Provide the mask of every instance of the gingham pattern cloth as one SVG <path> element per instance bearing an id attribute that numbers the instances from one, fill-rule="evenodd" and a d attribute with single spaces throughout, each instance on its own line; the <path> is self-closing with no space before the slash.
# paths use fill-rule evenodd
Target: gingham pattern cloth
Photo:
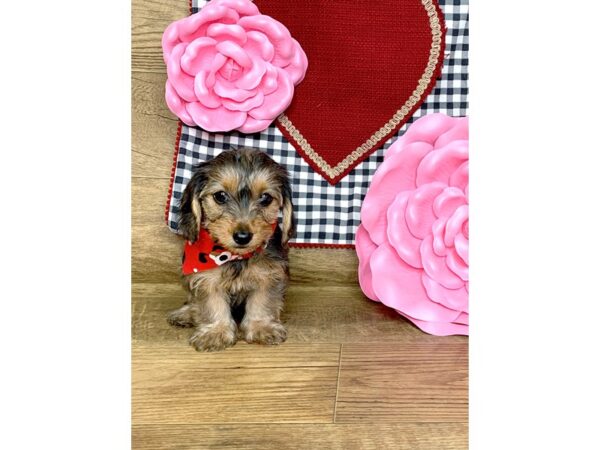
<path id="1" fill-rule="evenodd" d="M 429 96 L 408 122 L 378 150 L 372 154 L 335 185 L 331 185 L 311 168 L 286 139 L 274 124 L 261 133 L 249 135 L 232 132 L 225 134 L 209 133 L 199 128 L 182 124 L 181 135 L 178 145 L 173 178 L 172 191 L 168 202 L 167 223 L 172 231 L 178 232 L 179 202 L 195 165 L 218 155 L 221 151 L 233 148 L 250 147 L 259 148 L 288 169 L 292 185 L 294 207 L 297 220 L 297 235 L 290 243 L 300 245 L 331 246 L 346 246 L 354 244 L 355 231 L 360 222 L 360 208 L 374 172 L 382 161 L 386 149 L 402 134 L 412 122 L 423 115 L 438 112 L 454 116 L 466 116 L 468 109 L 468 0 L 438 0 L 447 25 L 446 44 L 442 74 Z M 192 12 L 196 12 L 208 2 L 202 0 L 192 0 Z"/>

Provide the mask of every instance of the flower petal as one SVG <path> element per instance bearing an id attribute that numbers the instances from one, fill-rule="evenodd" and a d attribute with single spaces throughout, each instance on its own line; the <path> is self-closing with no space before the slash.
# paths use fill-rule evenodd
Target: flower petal
<path id="1" fill-rule="evenodd" d="M 248 115 L 243 125 L 237 128 L 238 131 L 248 134 L 260 132 L 266 129 L 272 122 L 272 120 L 259 120 L 255 119 Z"/>
<path id="2" fill-rule="evenodd" d="M 447 218 L 441 218 L 436 220 L 432 226 L 433 250 L 437 256 L 446 256 L 448 250 L 444 242 L 444 235 L 446 222 Z"/>
<path id="3" fill-rule="evenodd" d="M 275 51 L 273 46 L 267 37 L 262 33 L 258 31 L 249 31 L 246 33 L 247 37 L 247 41 L 245 45 L 244 44 L 244 49 L 250 54 L 260 58 L 264 61 L 269 62 L 273 59 L 274 53 Z"/>
<path id="4" fill-rule="evenodd" d="M 194 89 L 194 78 L 181 70 L 180 63 L 181 58 L 188 44 L 184 43 L 180 43 L 174 48 L 168 61 L 167 62 L 167 68 L 168 78 L 171 84 L 180 97 L 186 101 L 191 102 L 196 100 Z"/>
<path id="5" fill-rule="evenodd" d="M 454 322 L 458 324 L 462 324 L 467 325 L 469 324 L 469 314 L 467 313 L 461 313 L 458 317 Z"/>
<path id="6" fill-rule="evenodd" d="M 278 86 L 277 77 L 278 79 L 278 72 L 276 68 L 270 65 L 266 65 L 266 72 L 262 79 L 259 89 L 266 95 L 270 94 L 276 91 Z"/>
<path id="7" fill-rule="evenodd" d="M 253 97 L 251 97 L 246 100 L 242 102 L 237 102 L 226 99 L 223 99 L 222 102 L 223 106 L 233 111 L 243 111 L 247 112 L 252 109 L 262 104 L 264 100 L 264 95 L 260 91 Z"/>
<path id="8" fill-rule="evenodd" d="M 399 194 L 387 210 L 387 235 L 389 242 L 397 252 L 400 257 L 408 264 L 416 268 L 422 268 L 420 251 L 421 239 L 416 238 L 410 231 L 406 223 L 405 213 L 410 195 L 410 191 L 404 191 Z"/>
<path id="9" fill-rule="evenodd" d="M 360 224 L 357 229 L 355 238 L 357 255 L 359 260 L 358 275 L 359 283 L 364 294 L 369 298 L 376 301 L 379 301 L 373 289 L 372 282 L 372 275 L 370 265 L 370 257 L 377 247 L 371 240 L 366 230 Z"/>
<path id="10" fill-rule="evenodd" d="M 264 101 L 262 105 L 250 111 L 248 115 L 261 120 L 274 119 L 282 113 L 291 103 L 294 91 L 294 86 L 290 80 L 288 75 L 281 69 L 277 68 L 278 74 L 278 89 L 272 93 L 265 96 Z"/>
<path id="11" fill-rule="evenodd" d="M 219 41 L 227 40 L 231 40 L 241 46 L 245 45 L 247 41 L 247 37 L 246 32 L 243 27 L 236 24 L 212 23 L 207 29 L 207 36 L 214 38 Z"/>
<path id="12" fill-rule="evenodd" d="M 460 189 L 464 192 L 468 186 L 469 176 L 469 171 L 468 169 L 469 163 L 468 159 L 460 165 L 451 175 L 449 181 L 449 185 L 456 187 Z"/>
<path id="13" fill-rule="evenodd" d="M 243 75 L 234 83 L 238 88 L 247 90 L 251 90 L 255 88 L 260 84 L 267 69 L 267 64 L 263 60 L 256 58 L 252 58 L 252 64 L 250 69 L 245 70 Z"/>
<path id="14" fill-rule="evenodd" d="M 420 250 L 421 250 L 421 260 L 423 265 L 423 269 L 428 276 L 448 289 L 459 289 L 464 285 L 464 281 L 448 268 L 446 264 L 446 258 L 436 255 L 432 248 L 433 238 L 430 234 L 422 242 Z"/>
<path id="15" fill-rule="evenodd" d="M 455 118 L 450 117 L 442 113 L 432 113 L 434 114 L 429 114 L 411 124 L 402 138 L 406 143 L 413 142 L 426 142 L 430 144 L 435 144 L 439 137 L 455 126 Z"/>
<path id="16" fill-rule="evenodd" d="M 222 105 L 221 99 L 211 90 L 207 87 L 206 82 L 207 73 L 204 71 L 200 71 L 196 77 L 194 86 L 195 90 L 195 94 L 197 98 L 202 104 L 208 108 L 216 108 Z"/>
<path id="17" fill-rule="evenodd" d="M 458 255 L 463 260 L 466 265 L 469 265 L 469 259 L 468 252 L 469 242 L 467 238 L 461 233 L 456 235 L 454 242 L 454 247 Z"/>
<path id="18" fill-rule="evenodd" d="M 194 76 L 201 70 L 207 70 L 211 65 L 217 53 L 215 47 L 216 42 L 213 38 L 203 37 L 195 40 L 188 45 L 184 53 L 181 57 L 180 64 L 182 69 L 189 75 Z"/>
<path id="19" fill-rule="evenodd" d="M 422 155 L 418 162 L 428 153 L 434 149 L 433 145 L 429 143 L 425 142 L 412 142 L 406 141 L 401 138 L 397 139 L 387 150 L 384 155 L 384 160 L 390 158 L 398 153 L 405 152 L 416 153 Z M 417 180 L 416 179 L 416 173 L 417 165 L 415 165 L 414 170 L 413 181 Z M 411 185 L 413 188 L 417 185 L 413 182 Z"/>
<path id="20" fill-rule="evenodd" d="M 453 322 L 445 322 L 423 321 L 413 318 L 399 311 L 398 312 L 414 323 L 419 328 L 427 333 L 437 336 L 464 335 L 469 335 L 468 323 L 463 323 L 464 321 L 468 322 L 468 315 L 462 314 Z M 464 319 L 465 315 L 467 319 Z"/>
<path id="21" fill-rule="evenodd" d="M 469 137 L 468 124 L 468 117 L 457 117 L 455 118 L 451 118 L 451 122 L 452 126 L 445 132 L 438 136 L 435 143 L 436 147 L 440 148 L 445 146 L 451 142 L 456 141 L 468 141 Z"/>
<path id="22" fill-rule="evenodd" d="M 294 43 L 287 28 L 279 22 L 269 16 L 261 15 L 242 17 L 238 23 L 247 30 L 254 30 L 259 31 L 266 35 L 275 48 L 275 56 L 271 62 L 276 66 L 284 67 L 288 64 L 290 59 L 293 55 L 294 49 Z"/>
<path id="23" fill-rule="evenodd" d="M 385 243 L 373 251 L 370 260 L 373 290 L 382 303 L 412 317 L 420 320 L 440 322 L 452 322 L 461 313 L 450 309 L 430 300 L 421 281 L 422 270 L 408 265 L 401 260 L 389 244 Z"/>
<path id="24" fill-rule="evenodd" d="M 292 38 L 293 43 L 295 48 L 294 53 L 288 65 L 284 67 L 284 69 L 290 77 L 290 79 L 294 85 L 298 84 L 303 80 L 307 70 L 308 64 L 308 60 L 306 55 L 304 51 L 300 45 L 296 40 Z"/>
<path id="25" fill-rule="evenodd" d="M 418 238 L 422 239 L 431 234 L 432 226 L 437 218 L 434 212 L 433 205 L 435 198 L 442 193 L 446 186 L 438 182 L 434 182 L 426 184 L 411 192 L 406 210 L 406 220 L 408 227 L 413 235 Z"/>
<path id="26" fill-rule="evenodd" d="M 175 90 L 168 79 L 166 83 L 165 93 L 165 97 L 167 105 L 171 111 L 183 121 L 187 125 L 191 126 L 195 126 L 196 124 L 191 117 L 187 112 L 185 103 L 180 97 Z"/>
<path id="27" fill-rule="evenodd" d="M 457 289 L 448 289 L 429 277 L 426 273 L 422 273 L 422 283 L 427 292 L 429 298 L 434 301 L 450 309 L 461 312 L 468 312 L 468 299 L 469 301 L 468 293 L 464 286 Z"/>
<path id="28" fill-rule="evenodd" d="M 253 3 L 247 0 L 212 0 L 210 3 L 230 8 L 234 10 L 242 16 L 253 15 L 260 14 L 258 7 Z"/>
<path id="29" fill-rule="evenodd" d="M 439 148 L 438 141 L 440 137 L 447 133 L 457 126 L 457 118 L 451 117 L 441 113 L 435 113 L 431 114 L 428 114 L 426 120 L 417 120 L 410 126 L 405 135 L 408 135 L 408 141 L 423 141 L 434 145 Z"/>
<path id="30" fill-rule="evenodd" d="M 217 76 L 217 80 L 213 88 L 215 92 L 218 96 L 238 102 L 242 102 L 251 97 L 257 94 L 258 90 L 256 89 L 251 90 L 239 89 L 235 87 L 232 83 L 226 80 L 221 77 Z"/>
<path id="31" fill-rule="evenodd" d="M 218 43 L 215 47 L 218 52 L 230 58 L 242 67 L 247 69 L 252 66 L 252 61 L 251 59 L 243 48 L 237 44 L 231 41 L 223 41 Z"/>
<path id="32" fill-rule="evenodd" d="M 454 273 L 458 276 L 464 281 L 469 281 L 469 267 L 460 257 L 457 253 L 455 249 L 450 249 L 446 257 L 446 266 Z"/>
<path id="33" fill-rule="evenodd" d="M 442 148 L 433 151 L 424 157 L 417 170 L 417 178 L 416 180 L 417 186 L 435 181 L 441 181 L 449 185 L 450 176 L 468 159 L 468 148 L 465 141 L 455 141 Z"/>
<path id="34" fill-rule="evenodd" d="M 457 234 L 462 231 L 464 225 L 467 221 L 469 217 L 468 205 L 463 205 L 456 209 L 456 210 L 446 223 L 446 226 L 444 236 L 444 241 L 446 246 L 449 247 L 454 244 L 454 240 Z"/>
<path id="35" fill-rule="evenodd" d="M 162 38 L 163 58 L 166 65 L 174 48 L 174 47 L 181 43 L 181 41 L 179 38 L 179 21 L 175 21 L 170 24 L 165 30 L 163 34 Z"/>
<path id="36" fill-rule="evenodd" d="M 200 12 L 191 15 L 179 21 L 179 32 L 180 40 L 184 42 L 191 42 L 198 38 L 206 36 L 207 29 L 212 22 L 227 23 L 231 24 L 236 23 L 239 19 L 239 14 L 234 10 L 224 6 L 220 6 L 212 1 L 202 8 Z"/>
<path id="37" fill-rule="evenodd" d="M 361 222 L 368 231 L 373 241 L 379 245 L 387 238 L 387 216 L 385 212 L 398 193 L 405 190 L 411 190 L 415 189 L 416 170 L 422 158 L 430 151 L 431 147 L 427 146 L 415 146 L 407 147 L 404 151 L 394 154 L 390 157 L 385 159 L 375 172 L 361 208 Z"/>
<path id="38" fill-rule="evenodd" d="M 206 81 L 208 87 L 213 87 L 216 81 L 216 74 L 228 61 L 227 57 L 219 53 L 216 53 L 215 57 L 210 66 L 209 74 Z"/>
<path id="39" fill-rule="evenodd" d="M 244 123 L 247 115 L 245 112 L 237 111 L 231 111 L 223 107 L 222 106 L 214 109 L 207 108 L 199 102 L 192 102 L 187 105 L 187 110 L 190 115 L 197 125 L 207 131 L 212 132 L 230 131 L 239 127 Z"/>
<path id="40" fill-rule="evenodd" d="M 467 203 L 466 198 L 462 190 L 455 187 L 447 187 L 435 200 L 433 204 L 433 211 L 438 218 L 443 217 L 450 217 L 455 212 L 457 208 Z"/>

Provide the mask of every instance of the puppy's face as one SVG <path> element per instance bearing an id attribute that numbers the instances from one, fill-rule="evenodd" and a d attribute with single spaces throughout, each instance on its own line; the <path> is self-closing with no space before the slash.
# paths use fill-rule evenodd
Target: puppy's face
<path id="1" fill-rule="evenodd" d="M 199 224 L 207 230 L 212 238 L 233 254 L 242 254 L 251 252 L 263 245 L 273 234 L 273 227 L 277 220 L 279 211 L 283 210 L 283 245 L 293 232 L 293 218 L 290 189 L 286 171 L 265 154 L 259 151 L 245 149 L 224 152 L 212 160 L 201 164 L 186 188 L 181 204 L 181 229 L 187 239 L 193 241 L 197 238 Z"/>
<path id="2" fill-rule="evenodd" d="M 267 168 L 246 172 L 242 166 L 235 167 L 229 164 L 214 173 L 202 193 L 201 200 L 203 215 L 203 225 L 212 237 L 233 253 L 248 253 L 263 245 L 273 233 L 273 225 L 277 220 L 279 210 L 283 205 L 283 199 L 280 190 L 273 173 Z"/>

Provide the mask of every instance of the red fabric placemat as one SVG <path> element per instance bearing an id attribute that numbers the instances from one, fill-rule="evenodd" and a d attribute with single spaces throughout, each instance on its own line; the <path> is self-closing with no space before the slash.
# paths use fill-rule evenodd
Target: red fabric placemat
<path id="1" fill-rule="evenodd" d="M 437 0 L 361 0 L 347 1 L 315 0 L 300 2 L 287 2 L 279 0 L 254 0 L 262 13 L 273 17 L 287 26 L 292 34 L 300 43 L 308 56 L 309 66 L 305 79 L 297 86 L 293 102 L 286 112 L 278 120 L 278 127 L 310 165 L 330 183 L 334 185 L 358 164 L 376 150 L 408 120 L 421 104 L 434 86 L 441 69 L 444 51 L 445 25 Z"/>

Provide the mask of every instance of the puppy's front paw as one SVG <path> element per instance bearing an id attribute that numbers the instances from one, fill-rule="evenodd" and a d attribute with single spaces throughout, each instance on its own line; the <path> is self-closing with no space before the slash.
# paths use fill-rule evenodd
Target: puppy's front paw
<path id="1" fill-rule="evenodd" d="M 228 347 L 233 346 L 236 342 L 236 330 L 234 324 L 220 323 L 212 323 L 201 327 L 194 333 L 190 339 L 190 344 L 198 351 L 203 351 L 210 352 L 223 350 Z"/>
<path id="2" fill-rule="evenodd" d="M 275 322 L 268 322 L 258 321 L 256 322 L 251 322 L 243 327 L 243 331 L 246 342 L 271 345 L 277 345 L 284 342 L 287 337 L 287 331 L 281 323 Z"/>
<path id="3" fill-rule="evenodd" d="M 185 305 L 180 308 L 176 310 L 170 312 L 167 318 L 167 321 L 170 325 L 180 327 L 186 327 L 184 328 L 193 327 L 195 324 L 192 315 L 192 310 L 189 305 Z"/>

